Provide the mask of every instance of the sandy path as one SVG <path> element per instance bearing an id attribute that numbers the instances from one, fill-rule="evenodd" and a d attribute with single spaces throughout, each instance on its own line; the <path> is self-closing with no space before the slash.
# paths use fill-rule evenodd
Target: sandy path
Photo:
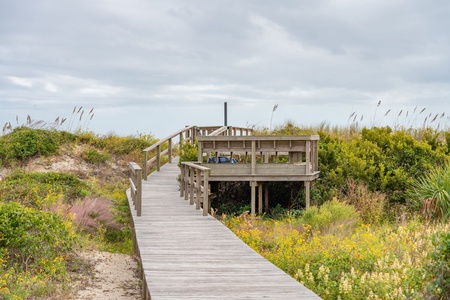
<path id="1" fill-rule="evenodd" d="M 79 300 L 101 299 L 110 300 L 141 299 L 140 295 L 139 280 L 137 276 L 137 262 L 131 256 L 122 254 L 115 254 L 106 252 L 92 251 L 85 251 L 80 253 L 80 256 L 87 260 L 94 268 L 94 273 L 81 280 L 78 284 L 78 292 L 72 299 Z"/>

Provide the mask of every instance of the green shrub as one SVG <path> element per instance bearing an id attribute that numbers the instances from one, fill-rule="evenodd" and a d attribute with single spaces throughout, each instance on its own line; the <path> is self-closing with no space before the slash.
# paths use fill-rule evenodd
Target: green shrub
<path id="1" fill-rule="evenodd" d="M 59 139 L 59 133 L 55 131 L 27 128 L 29 127 L 17 127 L 10 133 L 4 136 L 0 137 L 0 158 L 4 163 L 11 160 L 17 160 L 21 161 L 36 155 L 44 155 L 46 156 L 57 152 L 60 146 Z"/>
<path id="2" fill-rule="evenodd" d="M 335 199 L 331 201 L 326 202 L 319 208 L 316 206 L 312 206 L 306 209 L 303 213 L 301 217 L 301 223 L 307 224 L 311 226 L 315 229 L 323 231 L 329 230 L 333 226 L 337 227 L 340 226 L 354 225 L 358 218 L 358 214 L 353 206 L 340 202 Z"/>
<path id="3" fill-rule="evenodd" d="M 383 219 L 385 214 L 384 211 L 386 203 L 385 196 L 383 193 L 377 192 L 371 192 L 366 185 L 361 183 L 357 183 L 355 180 L 349 179 L 346 183 L 346 190 L 342 191 L 342 195 L 340 195 L 339 199 L 344 202 L 354 206 L 358 212 L 360 216 L 362 221 L 367 224 L 379 224 Z"/>
<path id="4" fill-rule="evenodd" d="M 27 206 L 38 208 L 43 208 L 47 207 L 61 199 L 70 202 L 77 198 L 87 196 L 91 189 L 88 185 L 73 174 L 49 172 L 43 173 L 38 172 L 34 173 L 16 172 L 0 181 L 0 200 L 7 202 L 14 201 L 19 202 Z"/>
<path id="5" fill-rule="evenodd" d="M 417 141 L 410 135 L 402 131 L 393 131 L 388 127 L 376 128 L 362 129 L 360 134 L 345 140 L 337 136 L 332 136 L 327 133 L 319 132 L 321 139 L 319 143 L 319 169 L 321 173 L 320 178 L 314 182 L 314 193 L 319 198 L 319 203 L 331 198 L 339 190 L 346 186 L 346 180 L 350 178 L 367 185 L 372 192 L 378 191 L 385 194 L 389 203 L 406 203 L 406 189 L 412 182 L 414 177 L 418 177 L 432 168 L 445 163 L 448 159 L 439 146 L 436 151 L 426 141 Z"/>
<path id="6" fill-rule="evenodd" d="M 0 298 L 17 299 L 40 296 L 45 292 L 48 282 L 64 280 L 68 256 L 77 242 L 77 237 L 70 221 L 65 221 L 58 215 L 25 207 L 17 203 L 0 203 L 0 260 L 1 264 L 0 273 Z"/>
<path id="7" fill-rule="evenodd" d="M 193 144 L 188 141 L 187 141 L 181 146 L 180 157 L 180 162 L 185 161 L 197 161 L 198 159 L 198 152 L 197 143 L 195 143 Z"/>
<path id="8" fill-rule="evenodd" d="M 430 294 L 430 298 L 435 299 L 450 299 L 450 232 L 441 232 L 433 236 L 433 244 L 435 248 L 431 255 L 431 263 L 427 267 L 429 273 L 432 277 L 432 282 L 428 288 L 428 293 Z"/>
<path id="9" fill-rule="evenodd" d="M 82 151 L 81 156 L 86 162 L 94 164 L 101 163 L 105 163 L 105 162 L 110 160 L 111 158 L 107 153 L 93 149 L 91 149 L 87 148 Z"/>

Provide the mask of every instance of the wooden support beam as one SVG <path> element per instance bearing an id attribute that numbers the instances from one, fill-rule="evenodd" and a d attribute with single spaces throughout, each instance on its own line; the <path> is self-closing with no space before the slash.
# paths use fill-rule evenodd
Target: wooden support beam
<path id="1" fill-rule="evenodd" d="M 254 181 L 250 182 L 251 190 L 251 214 L 254 215 L 256 214 L 256 182 L 252 182 Z"/>
<path id="2" fill-rule="evenodd" d="M 189 180 L 190 198 L 190 205 L 193 205 L 194 203 L 194 189 L 195 191 L 194 184 L 194 170 L 190 168 L 189 173 L 190 178 Z"/>
<path id="3" fill-rule="evenodd" d="M 262 182 L 258 182 L 258 214 L 261 215 L 262 215 L 263 209 L 263 186 Z"/>
<path id="4" fill-rule="evenodd" d="M 185 165 L 181 165 L 180 168 L 180 197 L 183 197 L 185 193 L 184 194 L 185 188 L 185 170 L 186 166 Z"/>
<path id="5" fill-rule="evenodd" d="M 256 142 L 254 141 L 252 141 L 252 163 L 251 161 L 252 165 L 252 175 L 255 175 L 256 173 Z"/>
<path id="6" fill-rule="evenodd" d="M 184 187 L 184 199 L 187 200 L 189 199 L 190 192 L 189 189 L 189 183 L 190 177 L 189 168 L 185 166 L 184 167 L 184 183 L 183 181 Z"/>
<path id="7" fill-rule="evenodd" d="M 156 148 L 156 157 L 157 167 L 157 171 L 160 171 L 161 163 L 160 157 L 161 158 L 160 152 L 161 148 L 159 144 Z"/>
<path id="8" fill-rule="evenodd" d="M 209 202 L 209 171 L 206 171 L 202 173 L 204 174 L 203 178 L 203 194 L 202 192 L 203 200 L 203 216 L 207 216 L 209 212 L 210 203 Z M 196 171 L 199 173 L 200 173 L 200 171 Z"/>
<path id="9" fill-rule="evenodd" d="M 265 189 L 264 193 L 265 199 L 265 212 L 268 213 L 269 209 L 269 198 L 268 187 L 268 183 L 265 183 Z"/>
<path id="10" fill-rule="evenodd" d="M 200 210 L 200 204 L 202 192 L 201 189 L 201 172 L 198 170 L 196 170 L 196 206 L 196 210 Z"/>
<path id="11" fill-rule="evenodd" d="M 305 205 L 307 209 L 310 205 L 310 182 L 308 181 L 305 182 L 306 197 L 305 204 Z"/>
<path id="12" fill-rule="evenodd" d="M 171 137 L 168 141 L 168 162 L 171 163 L 172 163 L 172 154 L 173 156 L 172 149 L 172 139 Z"/>
<path id="13" fill-rule="evenodd" d="M 311 141 L 306 141 L 306 154 L 305 152 L 306 160 L 306 174 L 310 174 L 311 172 Z"/>

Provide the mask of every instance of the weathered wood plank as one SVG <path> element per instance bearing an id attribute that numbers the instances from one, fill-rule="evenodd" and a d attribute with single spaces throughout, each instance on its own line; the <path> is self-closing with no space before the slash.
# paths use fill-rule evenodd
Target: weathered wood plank
<path id="1" fill-rule="evenodd" d="M 145 278 L 152 300 L 180 299 L 320 299 L 319 297 L 254 251 L 242 241 L 220 222 L 210 215 L 205 216 L 179 194 L 180 186 L 176 179 L 180 171 L 175 162 L 164 166 L 159 171 L 148 176 L 148 180 L 143 183 L 142 216 L 138 218 L 133 210 L 132 215 L 134 228 Z"/>

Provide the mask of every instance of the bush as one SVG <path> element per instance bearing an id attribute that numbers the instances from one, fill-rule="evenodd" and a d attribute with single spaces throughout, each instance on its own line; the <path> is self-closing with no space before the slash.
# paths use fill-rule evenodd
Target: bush
<path id="1" fill-rule="evenodd" d="M 57 152 L 60 145 L 58 132 L 46 130 L 27 128 L 29 127 L 17 127 L 10 133 L 4 136 L 0 137 L 0 158 L 3 162 L 11 160 L 17 160 L 21 161 L 36 155 L 44 155 L 46 156 Z"/>
<path id="2" fill-rule="evenodd" d="M 81 152 L 81 156 L 86 162 L 94 164 L 103 163 L 110 160 L 111 159 L 110 156 L 106 153 L 92 149 L 84 149 L 82 153 Z"/>
<path id="3" fill-rule="evenodd" d="M 65 221 L 58 215 L 29 208 L 13 202 L 14 203 L 0 203 L 0 249 L 0 297 L 15 299 L 26 298 L 30 296 L 38 296 L 42 294 L 48 281 L 64 279 L 67 257 L 77 242 L 77 238 L 70 221 Z"/>
<path id="4" fill-rule="evenodd" d="M 349 179 L 346 184 L 347 189 L 344 191 L 342 191 L 342 195 L 340 196 L 340 200 L 344 202 L 354 206 L 358 212 L 360 216 L 362 221 L 367 224 L 379 224 L 382 220 L 384 216 L 385 202 L 385 195 L 379 192 L 371 192 L 365 184 L 361 184 L 356 182 L 355 180 Z"/>
<path id="5" fill-rule="evenodd" d="M 345 186 L 348 178 L 353 179 L 368 186 L 369 190 L 373 192 L 378 191 L 384 193 L 388 202 L 404 204 L 407 197 L 406 192 L 409 185 L 413 182 L 413 178 L 419 177 L 435 166 L 444 164 L 449 158 L 439 148 L 435 151 L 427 142 L 417 141 L 410 135 L 401 131 L 393 131 L 388 127 L 380 128 L 362 129 L 361 133 L 346 141 L 336 136 L 332 136 L 324 132 L 320 132 L 321 139 L 319 143 L 319 169 L 321 173 L 320 178 L 313 183 L 316 195 L 320 197 L 319 202 L 329 199 Z"/>
<path id="6" fill-rule="evenodd" d="M 348 226 L 354 226 L 358 218 L 358 214 L 353 206 L 340 202 L 334 199 L 325 203 L 319 208 L 315 206 L 311 206 L 304 211 L 301 217 L 301 223 L 310 225 L 313 229 L 317 229 L 322 231 L 326 231 L 332 229 L 331 227 Z"/>
<path id="7" fill-rule="evenodd" d="M 28 206 L 39 208 L 47 208 L 61 199 L 70 202 L 77 198 L 87 196 L 90 192 L 90 187 L 76 176 L 72 174 L 51 172 L 43 173 L 33 173 L 15 172 L 0 181 L 0 199 L 5 202 L 16 201 Z"/>
<path id="8" fill-rule="evenodd" d="M 432 276 L 431 283 L 428 288 L 428 293 L 430 294 L 430 298 L 435 299 L 450 299 L 450 233 L 446 232 L 441 232 L 434 235 L 433 238 L 433 244 L 435 247 L 434 251 L 430 254 L 431 259 L 431 263 L 427 267 L 429 272 Z"/>
<path id="9" fill-rule="evenodd" d="M 181 146 L 180 161 L 180 162 L 187 161 L 197 161 L 198 159 L 198 152 L 197 143 L 195 143 L 193 144 L 188 141 L 187 141 Z"/>

